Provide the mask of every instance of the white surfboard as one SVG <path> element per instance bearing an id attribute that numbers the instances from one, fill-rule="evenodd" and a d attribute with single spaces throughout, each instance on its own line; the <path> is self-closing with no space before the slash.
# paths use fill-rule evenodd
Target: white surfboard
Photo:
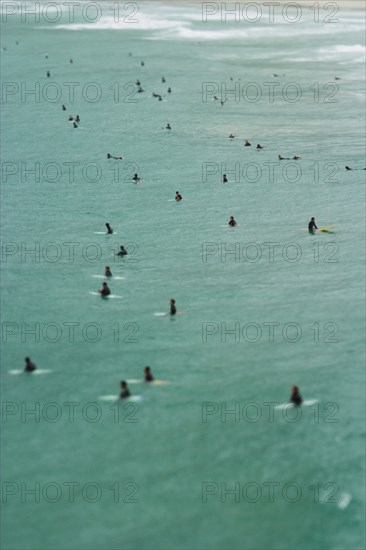
<path id="1" fill-rule="evenodd" d="M 129 384 L 141 384 L 139 383 L 150 385 L 170 385 L 171 383 L 170 381 L 164 380 L 154 380 L 151 382 L 145 382 L 145 380 L 141 379 L 131 379 L 127 380 L 128 385 Z"/>
<path id="2" fill-rule="evenodd" d="M 31 372 L 27 372 L 23 370 L 25 369 L 11 369 L 13 370 L 9 370 L 9 374 L 13 375 L 28 374 L 37 375 L 46 374 L 52 372 L 50 369 L 37 369 Z"/>
<path id="3" fill-rule="evenodd" d="M 113 280 L 123 280 L 126 278 L 121 276 L 116 276 L 108 277 L 104 275 L 99 275 L 93 274 L 92 277 L 100 279 Z"/>
<path id="4" fill-rule="evenodd" d="M 162 312 L 157 312 L 153 314 L 155 315 L 153 316 L 161 317 L 165 317 L 169 316 L 170 317 L 174 317 L 178 315 L 183 315 L 190 314 L 190 312 L 177 312 L 176 314 L 172 315 L 170 313 Z"/>
<path id="5" fill-rule="evenodd" d="M 102 295 L 98 292 L 91 291 L 90 294 L 96 296 L 103 297 L 101 298 L 116 299 L 122 299 L 123 297 L 119 295 L 109 294 L 111 295 L 105 296 L 100 296 Z"/>
<path id="6" fill-rule="evenodd" d="M 337 504 L 337 505 L 339 509 L 343 510 L 348 507 L 348 506 L 352 499 L 351 495 L 347 493 L 341 493 L 340 496 L 340 498 Z"/>
<path id="7" fill-rule="evenodd" d="M 120 398 L 119 395 L 103 395 L 98 397 L 100 401 L 115 402 L 119 401 L 122 402 L 139 402 L 143 400 L 143 397 L 139 395 L 134 396 L 130 396 L 127 398 Z"/>
<path id="8" fill-rule="evenodd" d="M 109 236 L 113 235 L 117 235 L 118 233 L 116 232 L 112 232 L 114 233 L 110 234 L 104 231 L 94 231 L 94 234 L 103 235 Z"/>
<path id="9" fill-rule="evenodd" d="M 294 403 L 288 402 L 286 403 L 285 403 L 275 406 L 274 409 L 283 410 L 289 408 L 295 407 Z M 301 405 L 302 406 L 311 406 L 319 402 L 318 400 L 304 400 Z"/>

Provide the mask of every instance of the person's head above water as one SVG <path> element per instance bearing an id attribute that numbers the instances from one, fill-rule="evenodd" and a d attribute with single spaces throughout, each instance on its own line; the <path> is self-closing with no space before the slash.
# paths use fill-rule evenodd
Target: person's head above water
<path id="1" fill-rule="evenodd" d="M 103 288 L 107 288 L 107 283 L 105 282 L 102 283 Z"/>
<path id="2" fill-rule="evenodd" d="M 120 380 L 120 387 L 124 389 L 127 388 L 127 384 L 126 381 L 122 380 L 121 382 Z"/>
<path id="3" fill-rule="evenodd" d="M 298 393 L 299 391 L 299 390 L 298 386 L 294 386 L 291 388 L 291 392 L 294 393 Z"/>
<path id="4" fill-rule="evenodd" d="M 106 266 L 105 269 L 106 271 L 110 271 L 110 267 L 108 266 Z"/>

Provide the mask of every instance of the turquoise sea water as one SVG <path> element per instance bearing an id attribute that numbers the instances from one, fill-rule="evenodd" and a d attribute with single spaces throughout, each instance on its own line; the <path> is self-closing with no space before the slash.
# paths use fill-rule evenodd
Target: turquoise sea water
<path id="1" fill-rule="evenodd" d="M 2 375 L 3 427 L 2 464 L 3 493 L 2 542 L 5 549 L 294 549 L 363 549 L 364 504 L 364 195 L 365 171 L 346 172 L 343 167 L 364 168 L 364 57 L 363 12 L 340 11 L 337 24 L 316 23 L 309 9 L 293 26 L 277 17 L 272 25 L 263 17 L 258 23 L 201 21 L 201 5 L 140 3 L 135 23 L 115 23 L 108 3 L 101 4 L 102 18 L 95 24 L 87 23 L 78 10 L 72 24 L 65 15 L 56 23 L 28 18 L 23 24 L 18 13 L 3 23 L 2 54 L 3 97 L 2 110 Z M 141 379 L 144 365 L 150 365 L 155 378 L 172 382 L 168 385 L 130 384 L 131 392 L 144 400 L 119 408 L 99 397 L 118 394 L 120 379 Z M 295 383 L 306 400 L 317 400 L 319 404 L 302 408 L 298 421 L 265 404 L 286 402 Z M 105 265 L 124 280 L 110 280 L 111 293 L 122 298 L 103 300 L 91 293 L 101 286 Z M 47 374 L 14 376 L 8 371 L 22 368 L 26 354 Z M 334 232 L 311 235 L 303 230 L 314 215 L 320 228 L 335 225 Z M 189 313 L 172 319 L 153 314 L 168 311 L 170 298 L 175 298 L 178 310 Z M 228 95 L 223 106 L 212 98 L 238 85 L 240 98 Z M 289 83 L 295 83 L 299 101 L 291 102 L 281 94 Z M 128 260 L 117 262 L 114 254 L 122 243 L 129 248 Z M 302 161 L 276 163 L 278 153 L 288 158 L 301 153 Z M 66 118 L 79 113 L 81 121 L 76 130 Z M 102 235 L 106 221 L 114 227 L 115 235 Z M 146 93 L 138 94 L 132 84 L 139 78 Z M 231 214 L 240 226 L 231 230 L 226 225 Z M 269 84 L 277 84 L 272 103 L 268 96 Z M 173 201 L 177 189 L 185 198 L 179 205 Z M 263 96 L 255 103 L 250 101 L 256 88 Z M 131 181 L 136 171 L 143 180 L 140 186 Z M 77 483 L 73 500 L 69 495 L 70 482 Z M 22 95 L 26 87 L 36 89 L 36 95 Z M 106 160 L 107 152 L 126 160 Z M 75 178 L 70 177 L 69 164 L 75 162 Z M 221 184 L 222 173 L 227 173 L 230 184 Z M 25 408 L 37 410 L 35 415 L 25 415 Z M 52 91 L 63 93 L 54 103 Z M 25 170 L 40 169 L 40 177 Z M 216 90 L 205 98 L 202 90 Z M 39 337 L 25 331 L 39 329 Z M 336 102 L 325 102 L 331 92 Z M 173 131 L 162 130 L 169 121 Z M 151 92 L 163 95 L 160 103 Z M 254 146 L 242 147 L 245 138 Z M 73 82 L 75 97 L 68 94 Z"/>

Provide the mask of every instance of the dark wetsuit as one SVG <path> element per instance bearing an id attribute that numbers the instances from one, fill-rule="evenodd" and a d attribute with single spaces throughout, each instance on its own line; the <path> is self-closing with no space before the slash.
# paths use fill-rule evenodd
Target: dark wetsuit
<path id="1" fill-rule="evenodd" d="M 179 193 L 177 196 L 176 194 L 175 200 L 177 201 L 181 201 L 182 199 L 182 197 Z"/>
<path id="2" fill-rule="evenodd" d="M 110 271 L 106 271 L 108 272 L 105 272 L 105 277 L 109 277 L 108 278 L 112 277 L 112 273 Z"/>
<path id="3" fill-rule="evenodd" d="M 237 225 L 235 221 L 234 220 L 230 220 L 232 221 L 229 221 L 229 226 L 234 227 Z"/>
<path id="4" fill-rule="evenodd" d="M 120 394 L 120 398 L 122 399 L 126 398 L 130 396 L 130 392 L 128 388 L 126 388 L 122 390 Z"/>
<path id="5" fill-rule="evenodd" d="M 313 233 L 314 231 L 318 229 L 314 221 L 311 220 L 308 225 L 308 228 L 309 232 Z"/>
<path id="6" fill-rule="evenodd" d="M 146 374 L 145 375 L 145 382 L 152 382 L 154 380 L 152 374 L 150 373 Z"/>
<path id="7" fill-rule="evenodd" d="M 113 234 L 113 229 L 111 228 L 107 228 L 107 234 Z"/>
<path id="8" fill-rule="evenodd" d="M 26 364 L 24 371 L 27 372 L 32 372 L 36 370 L 36 366 L 31 362 L 30 362 Z"/>
<path id="9" fill-rule="evenodd" d="M 116 255 L 120 256 L 124 256 L 128 254 L 125 248 L 123 246 L 118 253 Z"/>
<path id="10" fill-rule="evenodd" d="M 111 294 L 111 292 L 109 288 L 103 288 L 100 292 L 100 294 L 104 297 L 105 297 Z"/>
<path id="11" fill-rule="evenodd" d="M 227 177 L 225 176 L 223 176 L 223 183 L 227 183 L 228 181 Z"/>
<path id="12" fill-rule="evenodd" d="M 301 396 L 298 392 L 291 394 L 290 401 L 296 406 L 300 406 L 303 400 Z"/>
<path id="13" fill-rule="evenodd" d="M 176 308 L 175 304 L 171 304 L 170 307 L 170 313 L 171 315 L 175 315 L 177 311 L 176 312 Z"/>

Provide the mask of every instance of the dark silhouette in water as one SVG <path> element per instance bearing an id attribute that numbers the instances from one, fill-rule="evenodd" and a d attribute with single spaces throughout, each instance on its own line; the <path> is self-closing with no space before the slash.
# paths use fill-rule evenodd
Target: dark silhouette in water
<path id="1" fill-rule="evenodd" d="M 146 366 L 144 369 L 144 376 L 145 382 L 152 382 L 154 379 L 149 366 Z"/>
<path id="2" fill-rule="evenodd" d="M 126 381 L 121 381 L 120 384 L 120 398 L 122 399 L 126 398 L 130 396 L 130 392 L 128 387 Z"/>
<path id="3" fill-rule="evenodd" d="M 36 366 L 32 363 L 29 357 L 26 357 L 25 360 L 25 367 L 24 371 L 27 372 L 32 372 L 36 370 Z"/>
<path id="4" fill-rule="evenodd" d="M 303 400 L 299 392 L 299 388 L 297 386 L 293 386 L 291 389 L 291 393 L 290 402 L 291 402 L 296 406 L 300 406 L 303 401 Z"/>
<path id="5" fill-rule="evenodd" d="M 174 299 L 170 299 L 170 315 L 175 315 L 177 312 L 175 304 L 175 300 Z"/>

